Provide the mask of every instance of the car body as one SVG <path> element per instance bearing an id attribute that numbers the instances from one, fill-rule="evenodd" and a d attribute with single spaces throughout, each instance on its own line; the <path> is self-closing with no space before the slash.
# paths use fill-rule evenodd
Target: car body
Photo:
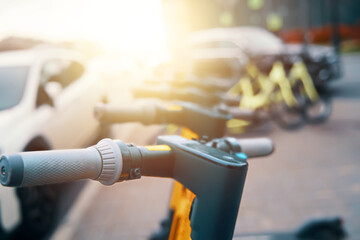
<path id="1" fill-rule="evenodd" d="M 211 29 L 195 32 L 189 35 L 188 40 L 190 61 L 194 72 L 199 75 L 212 75 L 231 76 L 240 72 L 251 57 L 260 57 L 263 55 L 294 55 L 303 56 L 305 48 L 307 51 L 307 56 L 306 60 L 308 64 L 316 73 L 314 77 L 323 79 L 320 81 L 325 81 L 338 78 L 340 74 L 339 59 L 335 53 L 334 48 L 330 47 L 315 45 L 311 44 L 304 48 L 304 46 L 299 44 L 284 44 L 281 39 L 264 29 L 256 27 L 236 27 L 232 28 L 221 28 Z"/>
<path id="2" fill-rule="evenodd" d="M 0 53 L 0 154 L 23 151 L 45 150 L 84 147 L 96 140 L 100 130 L 100 126 L 93 116 L 93 106 L 104 97 L 104 89 L 99 80 L 93 77 L 86 65 L 86 59 L 78 53 L 70 50 L 39 47 L 33 49 Z M 20 223 L 24 224 L 24 211 L 28 211 L 24 202 L 29 196 L 32 191 L 39 198 L 37 202 L 44 204 L 41 194 L 45 195 L 52 191 L 50 187 L 27 189 L 16 189 L 0 187 L 1 221 L 0 234 L 6 235 L 12 232 Z M 47 229 L 43 225 L 34 236 L 41 236 Z M 37 231 L 35 227 L 29 231 Z M 37 211 L 43 211 L 38 207 Z M 52 221 L 48 217 L 46 221 Z"/>
<path id="3" fill-rule="evenodd" d="M 248 55 L 250 51 L 255 52 L 255 50 L 258 52 L 271 49 L 282 50 L 282 44 L 281 40 L 265 30 L 253 27 L 237 27 L 235 28 L 220 28 L 204 30 L 192 33 L 188 36 L 188 44 L 189 54 L 192 64 L 194 72 L 201 75 L 212 74 L 224 76 L 231 76 L 235 72 L 239 72 L 244 67 L 248 60 Z"/>

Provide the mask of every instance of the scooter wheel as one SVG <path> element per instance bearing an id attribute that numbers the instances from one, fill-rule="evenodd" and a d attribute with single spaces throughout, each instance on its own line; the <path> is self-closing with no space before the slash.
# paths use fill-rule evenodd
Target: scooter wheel
<path id="1" fill-rule="evenodd" d="M 300 110 L 302 109 L 294 108 L 290 108 L 286 106 L 283 104 L 276 106 L 271 109 L 271 115 L 273 120 L 282 128 L 288 130 L 295 130 L 305 125 L 306 121 L 303 111 Z"/>
<path id="2" fill-rule="evenodd" d="M 319 100 L 312 104 L 311 104 L 305 108 L 305 114 L 307 121 L 308 122 L 312 124 L 318 124 L 327 121 L 330 116 L 332 112 L 332 107 L 331 100 L 328 98 L 320 98 Z"/>

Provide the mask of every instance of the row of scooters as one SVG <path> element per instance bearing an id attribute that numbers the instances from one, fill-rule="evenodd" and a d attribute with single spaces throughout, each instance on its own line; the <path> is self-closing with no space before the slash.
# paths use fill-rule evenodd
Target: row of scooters
<path id="1" fill-rule="evenodd" d="M 326 121 L 331 113 L 331 102 L 323 87 L 319 92 L 317 87 L 303 62 L 296 62 L 290 68 L 278 60 L 267 72 L 263 72 L 252 62 L 248 63 L 244 73 L 239 80 L 224 79 L 212 77 L 203 79 L 192 75 L 178 74 L 164 80 L 159 80 L 159 77 L 145 81 L 145 85 L 133 89 L 133 95 L 137 100 L 134 104 L 125 106 L 105 105 L 101 104 L 95 107 L 95 117 L 106 126 L 117 123 L 139 122 L 145 125 L 160 124 L 175 124 L 181 128 L 180 134 L 188 138 L 194 138 L 204 142 L 220 139 L 230 145 L 229 141 L 221 137 L 228 135 L 238 136 L 242 133 L 258 128 L 271 121 L 275 122 L 282 128 L 288 130 L 298 129 L 306 124 L 318 124 Z M 341 218 L 311 220 L 294 233 L 276 233 L 268 235 L 273 239 L 329 239 L 330 235 L 342 240 L 345 236 Z M 179 214 L 176 205 L 169 208 L 168 216 L 162 221 L 160 230 L 152 235 L 151 240 L 172 239 L 188 239 L 191 230 L 174 223 L 174 219 L 185 219 L 190 217 L 185 213 Z M 181 198 L 178 192 L 180 187 L 175 184 L 171 202 L 181 206 L 181 200 L 176 201 L 173 196 L 184 199 L 185 205 L 181 208 L 191 208 L 195 197 L 190 191 L 183 191 Z M 176 229 L 183 234 L 174 233 Z M 187 233 L 185 238 L 183 232 Z"/>
<path id="2" fill-rule="evenodd" d="M 155 79 L 146 81 L 144 86 L 133 89 L 133 97 L 147 100 L 124 106 L 98 104 L 95 108 L 95 115 L 106 130 L 112 124 L 139 122 L 145 125 L 158 124 L 174 124 L 179 126 L 181 136 L 160 136 L 156 145 L 143 147 L 108 139 L 100 141 L 97 145 L 87 149 L 21 153 L 3 156 L 0 161 L 0 167 L 3 171 L 0 181 L 4 186 L 29 186 L 70 181 L 86 178 L 97 180 L 107 185 L 122 181 L 138 179 L 142 176 L 169 177 L 176 180 L 171 197 L 168 216 L 162 221 L 160 229 L 149 238 L 153 240 L 170 239 L 232 239 L 248 165 L 247 158 L 264 156 L 272 153 L 274 147 L 270 139 L 237 139 L 239 133 L 252 130 L 272 120 L 285 129 L 297 129 L 305 123 L 318 123 L 326 120 L 331 112 L 330 102 L 320 94 L 302 62 L 295 63 L 291 70 L 287 70 L 282 62 L 275 62 L 268 74 L 261 71 L 252 63 L 248 64 L 242 77 L 236 81 L 214 78 L 201 79 L 179 73 L 168 81 Z M 264 234 L 271 239 L 344 239 L 346 235 L 340 218 L 311 221 L 292 233 L 284 233 Z M 310 110 L 319 103 L 321 111 L 313 115 Z M 232 137 L 223 137 L 231 133 L 237 133 Z M 38 171 L 38 166 L 42 166 L 41 175 Z M 80 169 L 75 166 L 85 166 Z"/>

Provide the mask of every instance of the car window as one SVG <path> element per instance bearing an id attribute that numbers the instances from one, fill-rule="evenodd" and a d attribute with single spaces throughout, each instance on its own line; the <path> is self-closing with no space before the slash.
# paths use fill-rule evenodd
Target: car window
<path id="1" fill-rule="evenodd" d="M 271 33 L 264 31 L 257 31 L 253 30 L 255 31 L 249 31 L 243 34 L 243 37 L 247 40 L 247 44 L 248 42 L 250 48 L 257 49 L 277 49 L 282 47 L 282 41 Z"/>
<path id="2" fill-rule="evenodd" d="M 10 66 L 6 67 L 0 67 L 0 110 L 4 110 L 15 106 L 20 103 L 21 100 L 24 93 L 29 71 L 29 66 Z"/>
<path id="3" fill-rule="evenodd" d="M 209 48 L 237 48 L 238 46 L 232 42 L 228 41 L 212 41 L 210 42 L 205 42 L 197 44 L 196 43 L 193 47 L 194 49 Z"/>
<path id="4" fill-rule="evenodd" d="M 235 44 L 231 42 L 227 41 L 217 41 L 216 44 L 217 42 L 217 47 L 220 48 L 236 48 L 239 47 Z"/>
<path id="5" fill-rule="evenodd" d="M 42 69 L 42 77 L 41 82 L 43 85 L 48 82 L 58 82 L 61 86 L 64 89 L 70 85 L 82 76 L 84 72 L 84 68 L 83 65 L 78 62 L 69 60 L 58 59 L 54 59 L 49 61 L 45 63 Z"/>

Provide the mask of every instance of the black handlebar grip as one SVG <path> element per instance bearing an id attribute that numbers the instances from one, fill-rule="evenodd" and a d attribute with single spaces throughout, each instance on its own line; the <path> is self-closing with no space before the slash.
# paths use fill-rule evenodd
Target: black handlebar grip
<path id="1" fill-rule="evenodd" d="M 130 106 L 114 106 L 102 104 L 95 105 L 94 112 L 95 116 L 99 121 L 109 123 L 117 123 L 136 122 L 140 122 L 146 125 L 153 124 L 155 120 L 156 116 L 157 109 L 157 105 L 153 103 L 148 104 L 133 104 Z"/>

